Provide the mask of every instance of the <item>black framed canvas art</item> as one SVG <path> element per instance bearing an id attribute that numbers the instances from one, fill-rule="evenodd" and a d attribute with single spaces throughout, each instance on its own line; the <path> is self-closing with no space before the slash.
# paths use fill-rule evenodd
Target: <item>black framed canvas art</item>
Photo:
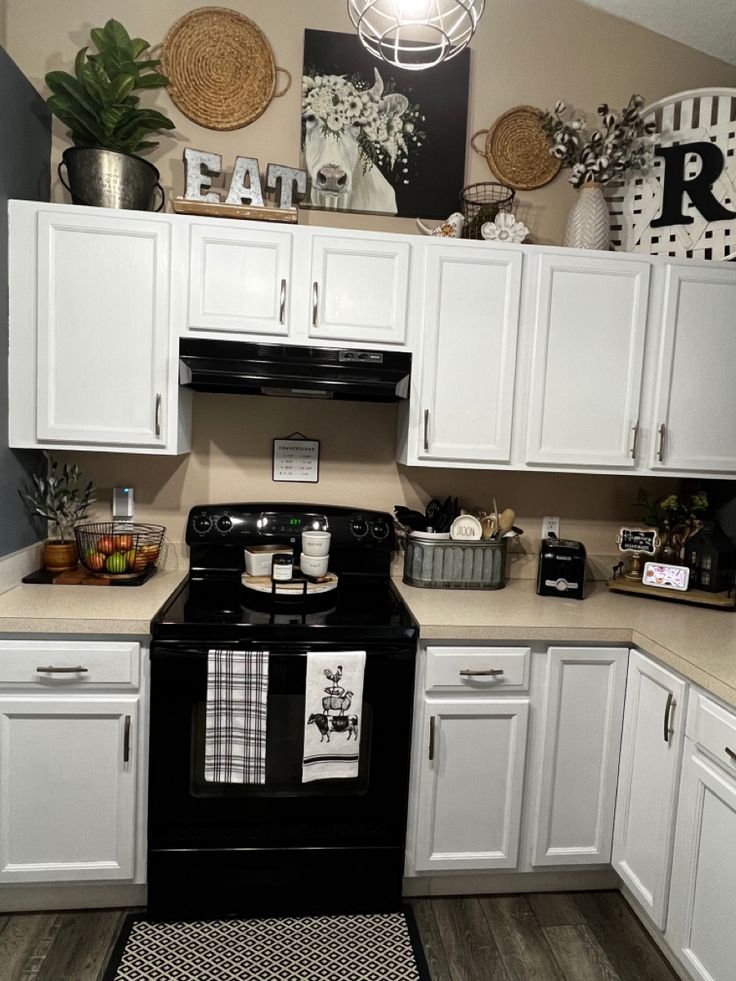
<path id="1" fill-rule="evenodd" d="M 422 71 L 404 71 L 377 59 L 364 49 L 357 35 L 306 29 L 305 34 L 302 110 L 302 165 L 308 172 L 308 190 L 301 206 L 402 216 L 444 219 L 459 208 L 459 197 L 464 184 L 470 54 L 468 49 L 444 64 Z"/>

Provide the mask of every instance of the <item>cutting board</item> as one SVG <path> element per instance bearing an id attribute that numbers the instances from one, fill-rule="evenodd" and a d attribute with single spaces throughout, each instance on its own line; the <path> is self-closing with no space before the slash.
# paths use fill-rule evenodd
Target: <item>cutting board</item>
<path id="1" fill-rule="evenodd" d="M 45 569 L 41 569 L 23 578 L 21 582 L 32 584 L 78 585 L 95 586 L 139 586 L 148 580 L 156 571 L 156 565 L 149 565 L 144 572 L 131 578 L 123 578 L 92 575 L 90 571 L 79 565 L 77 569 L 55 574 Z"/>

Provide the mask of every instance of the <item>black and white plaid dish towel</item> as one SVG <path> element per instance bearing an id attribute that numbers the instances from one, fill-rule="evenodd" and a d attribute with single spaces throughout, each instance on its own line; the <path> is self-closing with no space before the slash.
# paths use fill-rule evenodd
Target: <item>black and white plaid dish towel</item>
<path id="1" fill-rule="evenodd" d="M 268 651 L 209 650 L 208 655 L 208 669 L 205 742 L 205 782 L 265 784 L 268 677 Z"/>

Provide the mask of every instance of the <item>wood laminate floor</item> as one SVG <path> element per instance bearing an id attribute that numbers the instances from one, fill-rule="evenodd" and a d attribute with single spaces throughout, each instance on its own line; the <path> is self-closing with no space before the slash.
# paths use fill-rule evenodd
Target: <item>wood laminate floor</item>
<path id="1" fill-rule="evenodd" d="M 506 896 L 417 899 L 412 901 L 433 981 L 673 981 L 676 977 L 618 892 L 593 892 Z M 125 910 L 0 915 L 0 981 L 100 981 L 125 916 Z"/>

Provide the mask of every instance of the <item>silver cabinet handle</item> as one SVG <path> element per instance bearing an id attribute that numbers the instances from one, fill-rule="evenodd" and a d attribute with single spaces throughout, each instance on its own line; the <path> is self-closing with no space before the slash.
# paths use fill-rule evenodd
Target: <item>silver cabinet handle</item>
<path id="1" fill-rule="evenodd" d="M 283 325 L 285 322 L 286 300 L 287 292 L 287 283 L 286 279 L 281 279 L 280 296 L 280 303 L 279 322 Z"/>
<path id="2" fill-rule="evenodd" d="M 80 665 L 75 666 L 39 666 L 35 668 L 36 672 L 42 674 L 65 673 L 87 673 L 88 669 Z"/>
<path id="3" fill-rule="evenodd" d="M 130 759 L 130 746 L 131 724 L 131 716 L 126 714 L 124 725 L 124 737 L 123 760 L 124 763 L 128 763 Z"/>
<path id="4" fill-rule="evenodd" d="M 313 283 L 313 295 L 312 318 L 312 326 L 316 327 L 317 325 L 318 316 L 319 296 L 318 284 L 315 280 Z"/>
<path id="5" fill-rule="evenodd" d="M 638 420 L 632 428 L 633 432 L 633 442 L 630 450 L 630 454 L 631 458 L 635 460 L 637 456 L 637 450 L 640 425 Z"/>
<path id="6" fill-rule="evenodd" d="M 459 670 L 459 674 L 461 677 L 484 676 L 499 676 L 504 674 L 504 669 L 494 668 L 480 670 L 464 669 Z"/>
<path id="7" fill-rule="evenodd" d="M 161 435 L 161 413 L 162 397 L 161 393 L 157 393 L 155 400 L 155 434 L 157 437 Z"/>
<path id="8" fill-rule="evenodd" d="M 725 750 L 726 754 L 735 762 L 736 762 L 736 752 L 735 752 L 727 746 L 726 745 Z"/>
<path id="9" fill-rule="evenodd" d="M 664 451 L 666 427 L 665 423 L 662 423 L 657 430 L 659 439 L 657 453 L 657 460 L 662 463 L 664 459 Z"/>
<path id="10" fill-rule="evenodd" d="M 436 717 L 434 715 L 430 717 L 429 734 L 428 758 L 431 762 L 434 760 L 435 742 L 435 721 Z"/>
<path id="11" fill-rule="evenodd" d="M 674 734 L 674 729 L 670 728 L 670 715 L 672 707 L 675 705 L 673 693 L 669 691 L 667 699 L 664 716 L 664 741 L 668 744 L 670 735 Z"/>
<path id="12" fill-rule="evenodd" d="M 427 451 L 429 450 L 429 418 L 430 410 L 425 408 L 424 413 L 423 440 L 424 450 Z"/>

